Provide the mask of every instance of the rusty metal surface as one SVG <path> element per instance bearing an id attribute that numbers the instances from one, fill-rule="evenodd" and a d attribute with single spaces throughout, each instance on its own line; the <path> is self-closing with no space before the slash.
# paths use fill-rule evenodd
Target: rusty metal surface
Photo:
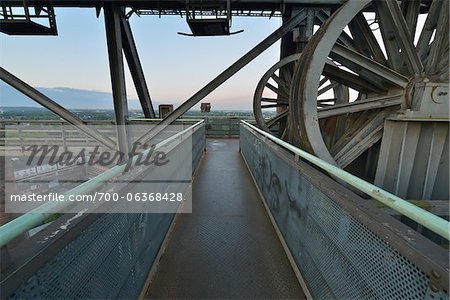
<path id="1" fill-rule="evenodd" d="M 145 298 L 305 298 L 303 293 L 261 201 L 255 186 L 238 151 L 238 139 L 216 139 L 207 141 L 207 151 L 194 181 L 193 192 L 193 213 L 179 216 L 168 243 L 166 251 L 161 260 Z"/>

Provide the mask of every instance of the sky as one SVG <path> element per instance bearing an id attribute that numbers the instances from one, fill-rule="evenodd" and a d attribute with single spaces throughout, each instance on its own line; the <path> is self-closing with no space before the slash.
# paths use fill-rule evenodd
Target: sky
<path id="1" fill-rule="evenodd" d="M 244 29 L 244 33 L 223 37 L 189 37 L 178 35 L 177 32 L 191 33 L 185 20 L 179 16 L 140 16 L 133 15 L 130 20 L 133 32 L 151 96 L 156 102 L 178 105 L 186 100 L 281 25 L 281 19 L 233 17 L 231 32 Z M 94 9 L 56 9 L 58 36 L 10 36 L 0 33 L 0 65 L 5 69 L 34 87 L 47 88 L 67 88 L 89 90 L 100 92 L 111 92 L 108 57 L 103 13 L 97 20 Z M 279 60 L 279 43 L 276 43 L 203 100 L 212 103 L 212 109 L 251 109 L 253 94 L 259 80 L 266 71 Z M 127 93 L 129 98 L 137 98 L 130 75 L 126 67 Z M 200 103 L 193 108 L 199 109 Z"/>

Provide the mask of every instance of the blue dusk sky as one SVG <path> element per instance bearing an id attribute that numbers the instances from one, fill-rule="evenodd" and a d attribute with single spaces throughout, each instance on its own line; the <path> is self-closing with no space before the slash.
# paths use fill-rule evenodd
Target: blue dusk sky
<path id="1" fill-rule="evenodd" d="M 232 31 L 244 29 L 244 33 L 223 37 L 193 37 L 179 36 L 177 32 L 191 33 L 185 20 L 179 16 L 145 16 L 139 17 L 135 15 L 131 17 L 131 24 L 141 61 L 152 98 L 157 103 L 170 103 L 177 106 L 191 96 L 240 57 L 280 26 L 281 19 L 233 17 Z M 58 36 L 10 36 L 0 33 L 0 62 L 1 66 L 31 85 L 44 91 L 53 88 L 66 88 L 111 93 L 111 88 L 103 13 L 97 20 L 94 9 L 56 9 Z M 279 41 L 203 100 L 212 103 L 213 109 L 251 109 L 254 90 L 261 76 L 275 63 L 279 60 Z M 130 99 L 137 98 L 127 67 L 126 68 L 127 94 Z M 84 107 L 83 101 L 87 102 L 92 101 L 90 97 L 80 98 L 77 107 Z M 9 88 L 2 84 L 2 89 Z M 193 108 L 199 109 L 199 104 Z"/>

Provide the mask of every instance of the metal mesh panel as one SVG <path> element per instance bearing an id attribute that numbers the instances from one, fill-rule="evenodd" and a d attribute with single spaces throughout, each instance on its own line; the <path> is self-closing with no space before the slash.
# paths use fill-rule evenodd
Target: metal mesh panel
<path id="1" fill-rule="evenodd" d="M 401 254 L 308 181 L 294 165 L 288 163 L 267 146 L 263 139 L 257 137 L 246 128 L 241 127 L 241 150 L 258 185 L 291 251 L 314 299 L 338 298 L 367 299 L 401 299 L 448 298 L 447 292 L 433 293 L 428 285 L 428 278 L 424 272 Z"/>
<path id="2" fill-rule="evenodd" d="M 57 255 L 34 274 L 13 293 L 9 298 L 30 299 L 54 298 L 59 299 L 132 299 L 138 297 L 174 215 L 170 214 L 104 214 L 87 227 L 77 238 L 65 246 Z M 205 128 L 203 124 L 193 135 L 193 148 L 192 155 L 193 162 L 192 171 L 194 171 L 200 160 L 205 144 Z"/>
<path id="3" fill-rule="evenodd" d="M 165 214 L 107 214 L 102 216 L 84 231 L 72 242 L 67 245 L 55 258 L 36 273 L 13 294 L 10 298 L 75 298 L 79 299 L 96 298 L 116 298 L 120 296 L 127 298 L 137 297 L 147 276 L 150 267 L 168 228 L 173 215 Z"/>
<path id="4" fill-rule="evenodd" d="M 198 166 L 200 160 L 202 156 L 205 146 L 206 141 L 205 138 L 206 130 L 206 126 L 204 125 L 196 129 L 192 136 L 192 171 L 195 172 L 195 167 Z"/>

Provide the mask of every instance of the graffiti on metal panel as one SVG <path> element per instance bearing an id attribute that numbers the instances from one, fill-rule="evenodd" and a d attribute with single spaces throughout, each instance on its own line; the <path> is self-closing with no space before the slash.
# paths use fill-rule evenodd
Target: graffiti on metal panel
<path id="1" fill-rule="evenodd" d="M 261 189 L 264 194 L 268 195 L 267 199 L 267 203 L 272 210 L 278 211 L 280 199 L 281 189 L 282 191 L 281 182 L 277 174 L 273 172 L 271 162 L 269 158 L 266 153 L 261 153 L 261 149 L 259 149 L 259 164 L 260 176 L 258 176 L 262 184 Z"/>
<path id="2" fill-rule="evenodd" d="M 298 217 L 301 217 L 301 208 L 298 204 L 295 198 L 291 197 L 290 193 L 289 195 L 289 190 L 287 182 L 287 180 L 285 180 L 284 183 L 285 188 L 289 205 L 291 211 L 293 211 L 297 213 Z M 300 183 L 298 187 L 300 194 L 302 190 Z"/>
<path id="3" fill-rule="evenodd" d="M 271 210 L 275 211 L 279 211 L 280 207 L 280 202 L 285 196 L 289 205 L 289 210 L 295 212 L 300 218 L 301 214 L 301 209 L 295 195 L 290 195 L 287 178 L 282 181 L 274 169 L 272 162 L 266 149 L 264 149 L 261 141 L 257 139 L 254 139 L 253 147 L 256 166 L 255 178 L 260 184 L 261 191 L 266 197 L 267 203 Z M 299 185 L 299 191 L 301 194 L 301 186 Z"/>

